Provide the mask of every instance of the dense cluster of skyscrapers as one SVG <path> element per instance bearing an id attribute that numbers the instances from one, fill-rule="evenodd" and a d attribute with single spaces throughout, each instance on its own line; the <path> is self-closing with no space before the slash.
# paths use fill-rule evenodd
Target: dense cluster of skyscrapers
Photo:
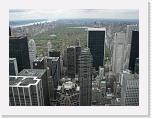
<path id="1" fill-rule="evenodd" d="M 125 106 L 129 105 L 134 106 L 139 106 L 139 29 L 137 25 L 128 25 L 125 32 L 121 32 L 115 33 L 113 44 L 111 51 L 112 56 L 111 57 L 110 62 L 107 61 L 105 55 L 106 28 L 87 28 L 87 47 L 83 48 L 79 45 L 70 46 L 65 49 L 63 57 L 60 52 L 53 49 L 50 41 L 48 41 L 47 48 L 47 55 L 43 56 L 37 56 L 36 45 L 34 40 L 32 39 L 29 40 L 26 36 L 12 36 L 10 27 L 9 29 L 9 95 L 9 105 L 12 106 L 91 106 L 102 105 Z"/>

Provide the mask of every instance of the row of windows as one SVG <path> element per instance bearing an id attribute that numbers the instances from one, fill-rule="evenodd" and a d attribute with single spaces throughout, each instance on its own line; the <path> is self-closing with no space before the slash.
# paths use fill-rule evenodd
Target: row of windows
<path id="1" fill-rule="evenodd" d="M 129 98 L 125 99 L 126 104 L 128 102 L 139 102 L 139 99 L 137 98 Z"/>

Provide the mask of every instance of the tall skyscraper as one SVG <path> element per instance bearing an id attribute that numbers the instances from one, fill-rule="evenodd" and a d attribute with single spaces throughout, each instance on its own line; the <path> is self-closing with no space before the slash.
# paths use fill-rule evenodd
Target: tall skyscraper
<path id="1" fill-rule="evenodd" d="M 92 57 L 89 49 L 87 48 L 85 48 L 85 49 L 81 51 L 81 54 L 79 58 L 79 74 L 78 78 L 79 76 L 80 88 L 80 106 L 89 106 L 91 105 L 92 91 Z"/>
<path id="2" fill-rule="evenodd" d="M 32 69 L 33 67 L 33 62 L 36 58 L 36 53 L 37 53 L 36 49 L 36 45 L 34 40 L 32 39 L 30 39 L 28 43 L 29 51 L 30 65 Z"/>
<path id="3" fill-rule="evenodd" d="M 134 72 L 136 58 L 139 58 L 139 29 L 138 25 L 127 25 L 126 41 L 125 54 L 125 69 L 127 68 L 132 71 L 133 74 Z"/>
<path id="4" fill-rule="evenodd" d="M 53 79 L 54 88 L 56 89 L 58 84 L 58 82 L 61 78 L 61 72 L 60 68 L 61 70 L 60 65 L 60 61 L 59 57 L 47 57 L 47 65 L 50 69 L 50 73 Z"/>
<path id="5" fill-rule="evenodd" d="M 58 57 L 48 57 L 46 58 L 47 62 L 47 67 L 49 68 L 49 72 L 51 76 L 52 82 L 51 80 L 50 85 L 54 86 L 53 87 L 51 90 L 53 89 L 53 98 L 56 99 L 56 90 L 59 82 L 61 78 L 61 71 L 60 62 L 60 58 Z"/>
<path id="6" fill-rule="evenodd" d="M 93 68 L 94 66 L 96 70 L 99 70 L 99 66 L 104 66 L 104 57 L 105 53 L 103 52 L 105 52 L 104 47 L 105 43 L 106 29 L 104 28 L 89 28 L 87 29 L 88 35 L 88 39 L 87 44 L 89 49 L 90 47 L 90 51 L 93 58 Z"/>
<path id="7" fill-rule="evenodd" d="M 9 58 L 9 75 L 17 76 L 16 75 L 18 74 L 18 70 L 16 58 Z"/>
<path id="8" fill-rule="evenodd" d="M 42 89 L 43 91 L 42 84 L 42 80 L 32 76 L 10 76 L 9 79 L 9 105 L 12 106 L 44 106 L 43 92 Z"/>
<path id="9" fill-rule="evenodd" d="M 136 58 L 139 58 L 139 31 L 132 31 L 132 39 L 131 46 L 130 57 L 129 64 L 129 68 L 132 72 L 132 73 L 136 72 L 134 71 L 135 67 L 135 64 Z"/>
<path id="10" fill-rule="evenodd" d="M 63 66 L 66 67 L 67 67 L 67 49 L 64 49 L 63 58 Z"/>
<path id="11" fill-rule="evenodd" d="M 132 40 L 132 35 L 133 31 L 139 31 L 139 26 L 137 25 L 127 25 L 127 30 L 126 35 L 127 41 L 126 39 L 127 44 L 131 44 Z"/>
<path id="12" fill-rule="evenodd" d="M 75 55 L 76 61 L 76 74 L 78 74 L 78 69 L 79 71 L 78 66 L 79 61 L 78 60 L 81 53 L 81 47 L 79 46 L 75 46 L 75 53 L 76 57 Z"/>
<path id="13" fill-rule="evenodd" d="M 74 78 L 77 73 L 78 75 L 78 61 L 81 51 L 81 47 L 79 46 L 71 46 L 67 48 L 67 69 L 68 77 L 73 78 Z"/>
<path id="14" fill-rule="evenodd" d="M 24 69 L 17 75 L 20 76 L 29 76 L 38 77 L 36 78 L 41 79 L 42 83 L 41 85 L 42 87 L 40 88 L 44 89 L 41 91 L 43 91 L 44 105 L 42 106 L 49 106 L 50 105 L 49 96 L 49 92 L 48 81 L 46 69 Z"/>
<path id="15" fill-rule="evenodd" d="M 124 106 L 139 106 L 139 75 L 137 75 L 126 73 L 122 73 L 121 78 L 121 105 Z"/>
<path id="16" fill-rule="evenodd" d="M 130 54 L 131 44 L 126 44 L 124 50 L 124 62 L 123 69 L 126 70 L 128 69 L 129 65 L 129 60 Z"/>
<path id="17" fill-rule="evenodd" d="M 18 69 L 19 73 L 22 69 L 30 69 L 30 64 L 29 53 L 28 44 L 28 40 L 26 36 L 19 36 L 15 37 L 17 36 L 13 37 L 15 36 L 10 36 L 9 39 L 9 58 L 16 58 L 18 67 Z"/>
<path id="18" fill-rule="evenodd" d="M 113 54 L 112 59 L 113 59 L 112 62 L 112 68 L 113 72 L 118 73 L 119 73 L 123 70 L 124 56 L 124 51 L 125 43 L 124 43 L 126 39 L 126 37 L 125 33 L 120 33 L 122 32 L 118 33 L 115 33 L 114 42 Z"/>
<path id="19" fill-rule="evenodd" d="M 67 73 L 69 78 L 75 78 L 76 70 L 76 61 L 75 48 L 74 46 L 71 46 L 67 48 Z"/>

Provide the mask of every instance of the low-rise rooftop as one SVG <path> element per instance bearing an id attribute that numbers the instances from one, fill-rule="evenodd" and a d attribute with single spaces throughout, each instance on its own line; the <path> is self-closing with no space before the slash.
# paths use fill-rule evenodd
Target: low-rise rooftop
<path id="1" fill-rule="evenodd" d="M 42 77 L 40 76 L 43 76 L 46 71 L 46 69 L 24 69 L 17 75 L 20 76 L 34 76 L 40 78 Z"/>

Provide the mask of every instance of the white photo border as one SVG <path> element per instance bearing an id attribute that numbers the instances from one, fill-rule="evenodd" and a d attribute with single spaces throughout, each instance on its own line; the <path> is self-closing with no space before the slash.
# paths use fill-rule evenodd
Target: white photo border
<path id="1" fill-rule="evenodd" d="M 1 94 L 0 103 L 1 107 L 0 111 L 2 115 L 108 115 L 106 116 L 115 115 L 133 115 L 144 116 L 148 115 L 149 110 L 148 105 L 149 107 L 148 100 L 148 88 L 149 79 L 148 70 L 148 50 L 148 42 L 148 1 L 146 0 L 74 0 L 76 1 L 70 0 L 29 0 L 31 1 L 25 0 L 5 0 L 1 5 L 2 10 L 0 10 L 1 16 L 0 28 L 1 38 L 0 48 L 1 48 L 0 52 L 2 57 L 0 59 L 0 64 L 1 68 L 0 69 L 1 73 L 0 94 Z M 31 106 L 9 106 L 9 74 L 9 55 L 8 57 L 9 51 L 9 34 L 8 36 L 9 30 L 8 32 L 9 24 L 9 9 L 138 9 L 139 11 L 139 59 L 140 59 L 139 63 L 140 67 L 139 72 L 140 72 L 139 77 L 139 106 L 83 106 L 35 106 L 37 107 Z"/>

